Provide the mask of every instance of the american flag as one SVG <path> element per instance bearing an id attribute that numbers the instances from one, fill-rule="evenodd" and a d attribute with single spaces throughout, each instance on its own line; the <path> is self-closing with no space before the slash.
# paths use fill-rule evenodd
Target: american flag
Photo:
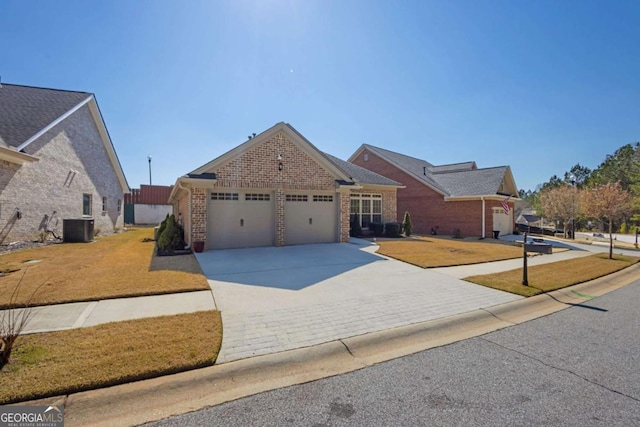
<path id="1" fill-rule="evenodd" d="M 507 198 L 502 201 L 501 202 L 502 206 L 505 214 L 508 215 L 510 210 L 509 201 L 510 197 Z"/>

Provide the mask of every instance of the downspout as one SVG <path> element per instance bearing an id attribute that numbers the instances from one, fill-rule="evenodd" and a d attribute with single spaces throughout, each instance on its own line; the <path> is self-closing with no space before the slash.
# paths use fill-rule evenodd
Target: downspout
<path id="1" fill-rule="evenodd" d="M 481 197 L 482 205 L 482 238 L 483 240 L 486 236 L 486 235 L 485 228 L 486 230 L 485 221 L 486 216 L 485 213 L 485 200 L 483 196 Z"/>
<path id="2" fill-rule="evenodd" d="M 191 194 L 190 187 L 185 187 L 183 186 L 181 181 L 178 181 L 178 186 L 179 188 L 187 191 L 188 195 L 188 209 L 189 231 L 189 240 L 188 244 L 191 245 L 192 235 L 192 219 L 191 215 L 192 207 Z"/>

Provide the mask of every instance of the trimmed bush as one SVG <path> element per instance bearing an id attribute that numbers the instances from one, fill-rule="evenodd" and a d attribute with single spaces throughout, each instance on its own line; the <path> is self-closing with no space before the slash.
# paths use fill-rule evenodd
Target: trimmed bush
<path id="1" fill-rule="evenodd" d="M 389 222 L 384 224 L 384 235 L 387 237 L 400 237 L 401 225 L 400 223 L 396 222 Z"/>
<path id="2" fill-rule="evenodd" d="M 183 238 L 183 231 L 181 226 L 175 221 L 175 215 L 171 215 L 163 222 L 167 222 L 163 231 L 158 236 L 158 248 L 162 251 L 182 250 L 186 245 Z"/>
<path id="3" fill-rule="evenodd" d="M 168 214 L 167 214 L 164 220 L 160 223 L 157 235 L 158 240 L 164 231 L 166 227 L 170 215 Z"/>
<path id="4" fill-rule="evenodd" d="M 407 237 L 411 235 L 412 231 L 412 222 L 410 214 L 407 210 L 404 215 L 404 218 L 402 224 L 402 230 L 403 232 Z"/>
<path id="5" fill-rule="evenodd" d="M 383 235 L 384 233 L 384 224 L 382 223 L 373 222 L 369 224 L 369 229 L 373 232 L 374 236 L 379 237 Z"/>

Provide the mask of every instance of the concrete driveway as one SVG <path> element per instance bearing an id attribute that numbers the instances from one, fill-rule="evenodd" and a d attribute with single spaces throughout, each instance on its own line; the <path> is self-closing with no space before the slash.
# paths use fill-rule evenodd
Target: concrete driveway
<path id="1" fill-rule="evenodd" d="M 375 254 L 377 246 L 361 239 L 352 239 L 351 244 L 326 244 L 210 251 L 196 255 L 212 289 L 216 305 L 221 310 L 224 328 L 222 347 L 217 363 L 309 346 L 367 333 L 435 319 L 508 302 L 522 297 L 468 283 L 437 271 L 423 269 Z"/>

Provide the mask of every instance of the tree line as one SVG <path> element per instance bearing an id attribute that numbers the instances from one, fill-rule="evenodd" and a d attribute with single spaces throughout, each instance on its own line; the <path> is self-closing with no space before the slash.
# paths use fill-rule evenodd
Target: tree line
<path id="1" fill-rule="evenodd" d="M 614 232 L 635 232 L 640 221 L 640 142 L 621 147 L 612 154 L 607 155 L 605 159 L 594 171 L 587 167 L 577 164 L 564 174 L 563 179 L 555 175 L 532 192 L 520 189 L 519 194 L 520 198 L 528 202 L 538 215 L 564 226 L 565 237 L 571 223 L 578 228 L 586 228 L 595 221 L 604 230 L 608 231 L 610 235 Z"/>

